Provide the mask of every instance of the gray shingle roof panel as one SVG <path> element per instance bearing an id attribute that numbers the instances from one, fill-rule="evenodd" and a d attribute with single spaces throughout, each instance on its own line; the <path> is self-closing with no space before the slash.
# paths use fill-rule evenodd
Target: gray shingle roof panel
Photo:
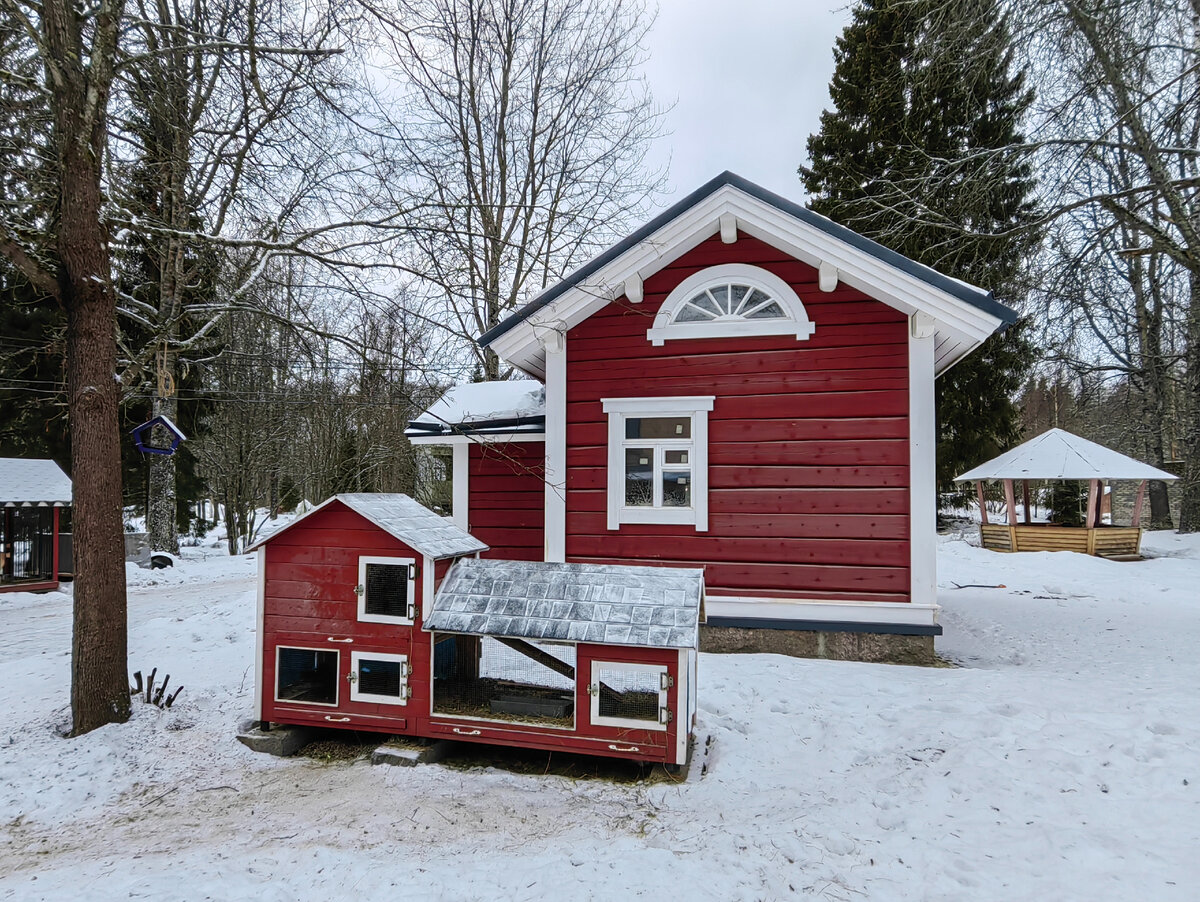
<path id="1" fill-rule="evenodd" d="M 662 567 L 500 561 L 465 558 L 456 562 L 444 579 L 425 618 L 425 629 L 447 632 L 654 647 L 689 648 L 696 646 L 704 587 L 702 570 Z"/>
<path id="2" fill-rule="evenodd" d="M 341 502 L 419 553 L 437 559 L 449 558 L 488 550 L 488 546 L 457 526 L 449 520 L 431 511 L 408 496 L 400 493 L 344 493 L 335 496 L 278 531 L 255 542 L 247 551 L 254 549 L 324 508 L 334 500 Z"/>

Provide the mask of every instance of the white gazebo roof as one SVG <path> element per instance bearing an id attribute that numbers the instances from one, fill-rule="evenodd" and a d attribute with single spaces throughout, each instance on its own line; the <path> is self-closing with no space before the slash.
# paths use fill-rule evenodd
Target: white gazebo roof
<path id="1" fill-rule="evenodd" d="M 0 458 L 0 507 L 33 506 L 69 506 L 72 502 L 72 482 L 52 459 Z"/>
<path id="2" fill-rule="evenodd" d="M 1177 480 L 1176 476 L 1061 429 L 1054 428 L 957 477 L 955 482 L 1015 479 L 1120 480 Z"/>

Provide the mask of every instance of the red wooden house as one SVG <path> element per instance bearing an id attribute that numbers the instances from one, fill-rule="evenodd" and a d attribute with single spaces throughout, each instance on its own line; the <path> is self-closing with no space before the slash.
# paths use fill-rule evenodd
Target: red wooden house
<path id="1" fill-rule="evenodd" d="M 703 574 L 695 570 L 483 560 L 467 557 L 487 550 L 482 542 L 403 495 L 344 494 L 333 498 L 256 544 L 260 572 L 255 719 L 265 723 L 301 724 L 579 752 L 674 764 L 685 763 L 695 712 L 695 672 L 703 589 Z"/>
<path id="2" fill-rule="evenodd" d="M 415 443 L 453 445 L 454 522 L 487 540 L 494 558 L 528 557 L 540 535 L 542 560 L 703 567 L 709 628 L 749 627 L 818 632 L 936 635 L 934 379 L 1016 316 L 988 292 L 937 273 L 728 172 L 706 185 L 536 298 L 478 340 L 540 383 L 502 384 L 485 397 L 478 386 L 461 387 L 412 423 L 407 433 Z"/>
<path id="3" fill-rule="evenodd" d="M 72 483 L 53 460 L 41 459 L 0 458 L 0 591 L 43 591 L 55 589 L 59 586 L 60 511 L 72 503 Z"/>

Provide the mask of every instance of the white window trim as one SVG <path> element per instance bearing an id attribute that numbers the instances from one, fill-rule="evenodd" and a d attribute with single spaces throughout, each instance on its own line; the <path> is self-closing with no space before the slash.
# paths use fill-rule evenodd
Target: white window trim
<path id="1" fill-rule="evenodd" d="M 356 587 L 357 603 L 357 618 L 359 622 L 406 625 L 412 625 L 414 621 L 411 615 L 415 605 L 416 559 L 412 557 L 370 556 L 359 556 L 358 583 Z M 406 606 L 409 616 L 399 617 L 367 613 L 366 568 L 367 564 L 405 565 L 409 567 L 406 589 Z"/>
<path id="2" fill-rule="evenodd" d="M 662 346 L 665 340 L 676 339 L 776 335 L 794 334 L 797 340 L 806 340 L 814 333 L 816 326 L 811 321 L 801 300 L 787 282 L 765 269 L 747 264 L 733 263 L 709 267 L 683 280 L 664 300 L 646 336 L 654 346 Z M 706 289 L 731 282 L 750 285 L 773 297 L 785 311 L 786 318 L 753 320 L 732 317 L 702 322 L 674 323 L 674 317 L 689 300 Z"/>
<path id="3" fill-rule="evenodd" d="M 351 651 L 351 675 L 355 678 L 350 681 L 350 701 L 396 705 L 406 705 L 411 692 L 408 680 L 410 673 L 410 667 L 407 654 L 379 653 L 365 651 Z M 362 692 L 359 688 L 359 662 L 364 659 L 374 661 L 396 662 L 400 664 L 400 696 L 380 695 Z"/>
<path id="4" fill-rule="evenodd" d="M 668 725 L 657 718 L 653 721 L 627 718 L 600 716 L 599 711 L 600 701 L 598 667 L 605 667 L 611 670 L 621 670 L 659 674 L 658 711 L 668 707 L 668 690 L 664 684 L 669 676 L 669 667 L 665 665 L 630 663 L 601 660 L 592 660 L 588 690 L 590 698 L 590 723 L 595 726 L 608 726 L 649 730 L 667 731 Z"/>
<path id="5" fill-rule="evenodd" d="M 705 532 L 708 528 L 708 413 L 712 410 L 715 396 L 688 396 L 652 398 L 602 398 L 603 411 L 608 415 L 607 503 L 607 529 L 617 531 L 622 523 L 673 524 L 694 524 L 697 532 Z M 625 419 L 632 416 L 641 417 L 689 416 L 692 421 L 691 451 L 692 506 L 687 508 L 675 507 L 665 508 L 629 507 L 624 504 L 624 461 Z"/>
<path id="6" fill-rule="evenodd" d="M 313 706 L 337 708 L 340 702 L 341 662 L 341 654 L 339 650 L 330 648 L 288 645 L 277 645 L 276 649 L 273 693 L 275 704 L 288 705 Z M 335 701 L 331 703 L 300 701 L 293 699 L 281 699 L 278 695 L 280 670 L 279 657 L 282 649 L 332 653 L 336 655 L 337 661 L 335 669 Z"/>

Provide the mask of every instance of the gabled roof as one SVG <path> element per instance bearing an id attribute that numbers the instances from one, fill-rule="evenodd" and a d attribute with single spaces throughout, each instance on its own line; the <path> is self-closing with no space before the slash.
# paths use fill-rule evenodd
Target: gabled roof
<path id="1" fill-rule="evenodd" d="M 526 371 L 541 376 L 545 370 L 540 343 L 546 330 L 535 328 L 560 323 L 570 328 L 622 293 L 623 282 L 630 277 L 647 278 L 686 251 L 719 231 L 721 216 L 733 216 L 737 228 L 818 268 L 822 262 L 837 268 L 840 280 L 905 312 L 925 312 L 933 317 L 938 327 L 938 372 L 945 370 L 995 331 L 1016 321 L 1018 315 L 985 290 L 937 272 L 731 172 L 724 172 L 550 288 L 477 339 Z"/>
<path id="2" fill-rule="evenodd" d="M 469 634 L 648 647 L 695 648 L 704 592 L 703 570 L 697 569 L 568 563 L 516 562 L 467 558 L 454 563 L 441 585 L 424 620 L 425 629 Z"/>
<path id="3" fill-rule="evenodd" d="M 254 542 L 246 551 L 250 551 L 273 540 L 336 501 L 345 505 L 420 554 L 439 559 L 474 553 L 488 550 L 488 546 L 449 521 L 426 508 L 403 493 L 345 493 L 336 495 L 298 517 L 281 529 Z"/>
<path id="4" fill-rule="evenodd" d="M 45 459 L 0 458 L 0 506 L 10 507 L 27 506 L 69 506 L 72 502 L 72 482 L 53 460 Z"/>
<path id="5" fill-rule="evenodd" d="M 471 383 L 452 387 L 430 408 L 411 421 L 405 431 L 406 436 L 415 437 L 498 433 L 544 433 L 545 415 L 545 392 L 543 384 L 535 380 L 516 380 L 501 382 Z"/>
<path id="6" fill-rule="evenodd" d="M 1126 480 L 1174 480 L 1178 477 L 1059 428 L 1053 428 L 995 458 L 970 470 L 956 478 L 956 482 L 1011 479 Z"/>

